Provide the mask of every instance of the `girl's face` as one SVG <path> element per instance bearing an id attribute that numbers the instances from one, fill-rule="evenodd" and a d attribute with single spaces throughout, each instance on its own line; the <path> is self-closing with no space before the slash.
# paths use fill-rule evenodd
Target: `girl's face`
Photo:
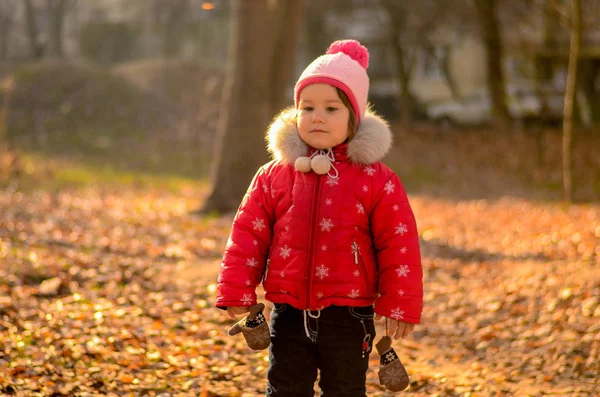
<path id="1" fill-rule="evenodd" d="M 316 149 L 326 149 L 331 148 L 344 142 L 348 137 L 349 110 L 342 102 L 333 86 L 319 83 L 309 85 L 300 92 L 297 121 L 297 125 L 300 137 L 307 144 Z"/>

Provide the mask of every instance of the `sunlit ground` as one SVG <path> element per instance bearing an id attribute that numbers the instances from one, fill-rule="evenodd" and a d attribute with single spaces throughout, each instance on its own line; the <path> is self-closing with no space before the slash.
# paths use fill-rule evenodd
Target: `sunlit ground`
<path id="1" fill-rule="evenodd" d="M 8 183 L 0 195 L 0 258 L 0 361 L 8 369 L 0 375 L 0 388 L 5 394 L 14 392 L 65 395 L 88 392 L 94 395 L 149 395 L 258 396 L 264 392 L 267 363 L 266 352 L 254 353 L 246 348 L 242 339 L 225 336 L 231 321 L 213 308 L 216 274 L 233 216 L 201 218 L 193 214 L 207 195 L 207 181 L 124 172 L 77 163 L 60 163 L 32 157 L 29 171 L 16 183 Z M 600 274 L 599 270 L 600 206 L 594 202 L 571 205 L 537 196 L 535 188 L 512 189 L 512 197 L 476 185 L 470 195 L 488 191 L 482 198 L 472 198 L 444 177 L 422 186 L 408 182 L 410 199 L 419 224 L 424 265 L 425 303 L 423 322 L 410 338 L 395 345 L 412 378 L 407 394 L 423 396 L 529 395 L 594 396 L 598 390 L 600 335 Z M 369 396 L 391 396 L 378 385 L 378 357 L 374 353 L 368 379 Z M 511 181 L 510 174 L 495 169 L 498 183 Z M 399 167 L 411 165 L 407 158 Z"/>

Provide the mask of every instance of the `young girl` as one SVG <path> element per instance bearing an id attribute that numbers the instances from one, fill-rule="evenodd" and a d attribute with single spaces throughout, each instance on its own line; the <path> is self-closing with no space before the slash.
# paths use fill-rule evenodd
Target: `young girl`
<path id="1" fill-rule="evenodd" d="M 247 312 L 249 307 L 256 304 L 256 287 L 262 280 L 266 299 L 274 303 L 271 321 L 270 367 L 268 373 L 267 396 L 313 396 L 317 371 L 320 370 L 320 387 L 324 396 L 365 396 L 368 359 L 375 336 L 374 316 L 384 317 L 389 325 L 389 335 L 396 339 L 408 336 L 420 321 L 422 306 L 422 271 L 416 223 L 404 189 L 397 175 L 379 161 L 391 147 L 391 133 L 387 124 L 367 108 L 369 80 L 366 70 L 368 66 L 368 51 L 355 40 L 335 41 L 325 55 L 318 57 L 303 72 L 295 86 L 295 107 L 283 111 L 272 124 L 267 133 L 268 147 L 275 159 L 258 170 L 237 212 L 225 252 L 218 282 L 217 307 L 226 309 L 231 318 Z"/>

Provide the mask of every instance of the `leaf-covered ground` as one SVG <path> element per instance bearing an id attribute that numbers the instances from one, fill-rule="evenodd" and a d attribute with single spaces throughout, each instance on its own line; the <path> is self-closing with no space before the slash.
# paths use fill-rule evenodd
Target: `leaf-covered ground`
<path id="1" fill-rule="evenodd" d="M 134 83 L 134 87 L 109 75 L 91 74 L 72 65 L 61 69 L 48 65 L 14 78 L 14 95 L 56 121 L 54 129 L 37 128 L 13 129 L 25 109 L 6 109 L 8 146 L 21 148 L 23 156 L 4 156 L 0 146 L 0 187 L 8 180 L 9 188 L 0 191 L 0 395 L 89 396 L 93 395 L 176 396 L 256 396 L 264 392 L 267 361 L 265 353 L 251 353 L 240 339 L 224 335 L 231 322 L 213 308 L 216 275 L 232 218 L 200 218 L 189 213 L 199 207 L 206 192 L 196 180 L 190 188 L 173 175 L 198 177 L 208 163 L 217 114 L 219 75 L 199 74 L 194 65 L 151 63 L 124 66 L 115 72 Z M 422 324 L 409 339 L 395 345 L 413 380 L 406 394 L 418 396 L 490 396 L 519 395 L 600 396 L 600 164 L 598 131 L 577 131 L 573 151 L 575 199 L 594 203 L 568 206 L 553 200 L 560 195 L 562 139 L 559 131 L 542 128 L 498 134 L 479 130 L 444 131 L 432 125 L 405 132 L 393 123 L 396 146 L 385 161 L 400 174 L 411 195 L 421 234 L 425 276 L 425 306 Z M 58 83 L 87 80 L 86 86 L 102 96 L 122 92 L 117 110 L 108 112 L 76 85 Z M 377 358 L 374 353 L 368 384 L 370 396 L 389 396 L 377 382 Z M 165 66 L 182 79 L 166 79 L 177 84 L 147 91 L 164 80 Z M 179 108 L 156 112 L 147 110 L 173 103 Z M 40 86 L 53 99 L 40 102 Z M 47 160 L 59 153 L 67 158 Z M 52 106 L 56 98 L 65 106 Z"/>
<path id="2" fill-rule="evenodd" d="M 214 308 L 215 276 L 232 217 L 202 219 L 191 214 L 201 203 L 205 190 L 193 189 L 176 193 L 157 190 L 116 187 L 67 189 L 24 193 L 5 190 L 0 195 L 0 392 L 9 395 L 89 396 L 100 395 L 165 396 L 256 396 L 264 393 L 268 356 L 249 351 L 241 337 L 227 337 L 225 332 L 232 322 Z M 600 396 L 600 204 L 571 205 L 512 198 L 466 201 L 450 200 L 424 195 L 412 195 L 413 207 L 419 222 L 425 271 L 425 305 L 423 321 L 411 337 L 395 345 L 413 380 L 406 394 L 418 396 L 518 396 L 523 395 Z M 368 382 L 369 396 L 390 396 L 377 383 L 377 355 L 372 353 Z"/>

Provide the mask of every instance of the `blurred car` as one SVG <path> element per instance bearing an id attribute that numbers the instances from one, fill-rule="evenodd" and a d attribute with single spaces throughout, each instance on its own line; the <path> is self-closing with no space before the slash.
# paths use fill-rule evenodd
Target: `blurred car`
<path id="1" fill-rule="evenodd" d="M 428 118 L 446 126 L 453 125 L 482 125 L 490 122 L 492 105 L 490 96 L 484 91 L 479 91 L 471 95 L 458 98 L 438 101 L 428 104 L 426 110 Z M 563 95 L 557 92 L 552 92 L 548 89 L 535 91 L 525 86 L 509 86 L 507 90 L 508 99 L 507 104 L 510 116 L 517 122 L 527 122 L 532 120 L 543 119 L 547 121 L 562 119 Z"/>

